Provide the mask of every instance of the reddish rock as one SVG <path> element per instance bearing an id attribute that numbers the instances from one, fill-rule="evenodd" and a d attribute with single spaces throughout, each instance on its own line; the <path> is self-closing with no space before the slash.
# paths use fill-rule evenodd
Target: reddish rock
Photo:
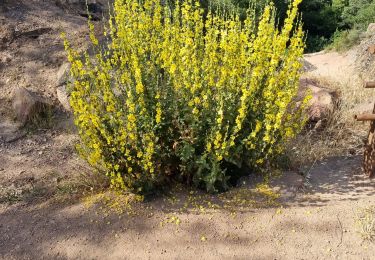
<path id="1" fill-rule="evenodd" d="M 375 54 L 375 45 L 370 45 L 368 48 L 369 53 L 371 54 Z"/>
<path id="2" fill-rule="evenodd" d="M 307 111 L 308 111 L 309 119 L 310 122 L 318 122 L 321 120 L 327 119 L 334 111 L 338 103 L 339 99 L 339 95 L 336 91 L 320 86 L 317 81 L 310 79 L 301 79 L 300 84 L 300 91 L 299 98 L 303 99 L 302 98 L 306 93 L 310 93 L 312 97 L 309 103 Z"/>

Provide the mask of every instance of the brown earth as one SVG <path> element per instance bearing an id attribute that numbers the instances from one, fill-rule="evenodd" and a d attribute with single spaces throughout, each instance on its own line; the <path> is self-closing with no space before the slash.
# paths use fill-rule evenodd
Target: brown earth
<path id="1" fill-rule="evenodd" d="M 45 128 L 21 128 L 13 119 L 10 101 L 14 87 L 21 86 L 36 91 L 56 104 L 56 73 L 66 58 L 59 34 L 66 30 L 77 46 L 83 46 L 87 39 L 86 19 L 70 9 L 56 4 L 54 0 L 36 1 L 7 1 L 0 1 L 0 111 L 0 259 L 235 259 L 372 259 L 375 254 L 375 244 L 362 239 L 357 222 L 357 216 L 362 208 L 375 205 L 375 183 L 365 178 L 361 171 L 361 156 L 346 156 L 331 158 L 317 162 L 307 169 L 305 178 L 293 172 L 286 172 L 282 177 L 273 179 L 269 184 L 272 190 L 258 177 L 243 178 L 238 188 L 223 194 L 212 196 L 199 192 L 176 188 L 171 194 L 159 195 L 142 203 L 127 203 L 130 195 L 111 197 L 111 193 L 97 194 L 97 186 L 91 170 L 80 160 L 75 152 L 74 145 L 77 139 L 71 117 L 58 109 Z M 339 81 L 353 71 L 351 54 L 321 54 L 305 58 L 317 68 L 312 73 Z"/>
<path id="2" fill-rule="evenodd" d="M 0 223 L 1 239 L 0 256 L 4 259 L 189 259 L 280 259 L 372 259 L 375 248 L 375 243 L 363 241 L 358 231 L 356 216 L 361 208 L 375 204 L 374 183 L 364 177 L 359 168 L 360 157 L 341 157 L 317 163 L 310 171 L 309 184 L 303 189 L 301 178 L 294 173 L 287 173 L 280 179 L 272 181 L 271 186 L 282 195 L 274 201 L 254 187 L 254 182 L 250 179 L 241 187 L 219 196 L 191 195 L 186 191 L 176 191 L 170 196 L 158 197 L 128 210 L 130 215 L 108 211 L 109 206 L 102 207 L 100 203 L 90 207 L 85 203 L 77 201 L 70 204 L 39 202 L 35 199 L 31 202 L 24 201 L 11 205 L 2 204 L 0 211 Z M 217 209 L 210 209 L 208 201 L 212 201 L 222 206 Z M 50 163 L 49 166 L 56 171 L 64 170 L 64 167 Z M 227 201 L 223 204 L 217 202 L 220 198 Z M 42 165 L 47 166 L 48 162 L 42 161 Z M 123 209 L 120 205 L 114 209 Z"/>

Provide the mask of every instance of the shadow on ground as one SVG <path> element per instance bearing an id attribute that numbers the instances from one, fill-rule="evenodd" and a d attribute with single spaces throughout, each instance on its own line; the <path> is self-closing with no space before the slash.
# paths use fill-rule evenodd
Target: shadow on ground
<path id="1" fill-rule="evenodd" d="M 375 196 L 375 181 L 368 178 L 364 175 L 361 168 L 362 164 L 362 156 L 355 156 L 351 157 L 333 157 L 317 163 L 317 165 L 311 169 L 306 181 L 306 189 L 305 191 L 307 195 L 302 201 L 298 201 L 299 205 L 310 205 L 323 206 L 326 204 L 332 204 L 341 201 L 356 201 L 370 197 Z"/>
<path id="2" fill-rule="evenodd" d="M 295 210 L 306 207 L 319 208 L 343 202 L 357 201 L 374 195 L 374 183 L 363 176 L 360 171 L 361 157 L 336 157 L 317 163 L 310 173 L 308 185 L 304 189 L 300 189 L 300 179 L 294 182 L 290 176 L 297 176 L 289 173 L 271 183 L 281 193 L 278 203 L 273 204 L 264 196 L 254 193 L 255 183 L 248 183 L 246 187 L 237 188 L 231 193 L 212 196 L 184 190 L 177 191 L 175 195 L 162 197 L 136 206 L 123 214 L 113 213 L 101 204 L 96 204 L 91 207 L 85 207 L 83 203 L 60 205 L 47 203 L 4 205 L 0 209 L 0 256 L 9 259 L 22 259 L 51 258 L 55 259 L 78 258 L 84 255 L 96 259 L 105 258 L 109 255 L 118 257 L 135 254 L 139 258 L 152 258 L 156 251 L 159 258 L 168 258 L 177 255 L 170 249 L 183 250 L 186 257 L 203 249 L 212 250 L 215 257 L 240 257 L 242 251 L 245 257 L 252 256 L 263 260 L 266 256 L 260 251 L 254 250 L 249 252 L 249 245 L 257 246 L 259 240 L 270 239 L 276 243 L 281 237 L 280 232 L 304 232 L 308 230 L 318 236 L 331 236 L 338 245 L 341 222 L 336 220 L 335 215 L 330 216 L 327 220 L 317 220 L 307 225 L 304 219 L 291 219 L 287 217 L 276 219 L 274 211 L 281 206 Z M 269 229 L 266 233 L 254 217 L 262 214 L 263 224 Z M 266 257 L 277 257 L 276 252 Z M 205 245 L 205 239 L 209 239 L 210 243 Z M 243 195 L 247 190 L 247 198 Z M 215 208 L 215 203 L 220 206 Z"/>

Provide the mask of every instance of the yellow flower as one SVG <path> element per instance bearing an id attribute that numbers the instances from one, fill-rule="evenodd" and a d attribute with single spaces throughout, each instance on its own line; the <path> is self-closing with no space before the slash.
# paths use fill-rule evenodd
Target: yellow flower
<path id="1" fill-rule="evenodd" d="M 198 169 L 200 161 L 207 164 L 199 177 L 219 185 L 219 179 L 223 159 L 236 162 L 245 159 L 255 167 L 265 163 L 264 159 L 253 158 L 271 158 L 282 150 L 283 144 L 301 130 L 305 121 L 303 110 L 308 104 L 308 96 L 301 102 L 300 108 L 296 107 L 294 97 L 298 92 L 304 41 L 302 26 L 298 21 L 298 5 L 303 0 L 293 0 L 282 27 L 277 25 L 274 20 L 276 12 L 272 4 L 266 7 L 256 25 L 253 20 L 255 10 L 250 8 L 244 21 L 234 14 L 223 15 L 210 12 L 204 15 L 198 0 L 176 2 L 173 9 L 155 0 L 114 0 L 113 12 L 104 29 L 104 34 L 111 38 L 105 51 L 98 51 L 95 55 L 81 54 L 70 45 L 65 34 L 62 35 L 74 80 L 70 85 L 71 93 L 70 100 L 81 142 L 80 153 L 92 166 L 105 170 L 113 187 L 125 189 L 134 188 L 143 191 L 142 183 L 152 184 L 167 177 L 161 176 L 173 157 L 182 164 L 180 169 Z M 182 143 L 187 143 L 192 147 L 190 159 L 181 158 L 181 149 L 174 149 Z M 98 45 L 93 23 L 89 22 L 89 37 L 93 45 Z M 210 170 L 215 168 L 218 173 L 208 177 Z M 250 158 L 243 158 L 251 153 L 255 154 Z"/>

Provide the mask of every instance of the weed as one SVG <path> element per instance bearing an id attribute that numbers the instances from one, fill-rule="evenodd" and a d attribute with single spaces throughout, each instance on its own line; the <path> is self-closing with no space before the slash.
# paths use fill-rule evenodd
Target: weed
<path id="1" fill-rule="evenodd" d="M 0 204 L 3 203 L 11 204 L 18 203 L 16 202 L 22 201 L 22 197 L 21 193 L 15 190 L 6 190 L 8 191 L 1 192 L 0 195 Z"/>
<path id="2" fill-rule="evenodd" d="M 361 211 L 358 215 L 357 221 L 359 225 L 359 232 L 364 240 L 374 241 L 375 237 L 375 206 L 371 206 L 366 208 L 361 210 Z"/>
<path id="3" fill-rule="evenodd" d="M 339 51 L 344 51 L 348 50 L 355 45 L 358 44 L 363 37 L 363 32 L 362 30 L 354 29 L 350 29 L 352 30 L 341 31 L 337 31 L 335 32 L 333 37 L 333 41 L 329 47 L 328 45 L 328 49 L 333 49 Z"/>
<path id="4" fill-rule="evenodd" d="M 69 86 L 71 92 L 70 101 L 81 141 L 78 147 L 79 153 L 91 166 L 107 175 L 113 187 L 146 195 L 173 179 L 177 179 L 214 192 L 228 189 L 232 164 L 238 167 L 245 166 L 256 169 L 266 169 L 275 156 L 283 151 L 285 142 L 296 135 L 304 125 L 305 116 L 302 112 L 308 98 L 298 105 L 294 98 L 298 91 L 302 64 L 301 59 L 305 45 L 302 25 L 299 21 L 298 6 L 302 0 L 293 0 L 282 27 L 275 21 L 276 11 L 273 4 L 266 6 L 258 24 L 254 17 L 255 10 L 250 8 L 244 22 L 235 14 L 218 14 L 209 11 L 206 16 L 198 0 L 178 1 L 172 7 L 160 0 L 126 1 L 114 1 L 114 11 L 104 34 L 112 39 L 102 48 L 94 33 L 94 25 L 89 21 L 91 43 L 96 55 L 80 55 L 65 38 L 65 45 L 71 65 L 71 73 L 74 80 Z"/>

